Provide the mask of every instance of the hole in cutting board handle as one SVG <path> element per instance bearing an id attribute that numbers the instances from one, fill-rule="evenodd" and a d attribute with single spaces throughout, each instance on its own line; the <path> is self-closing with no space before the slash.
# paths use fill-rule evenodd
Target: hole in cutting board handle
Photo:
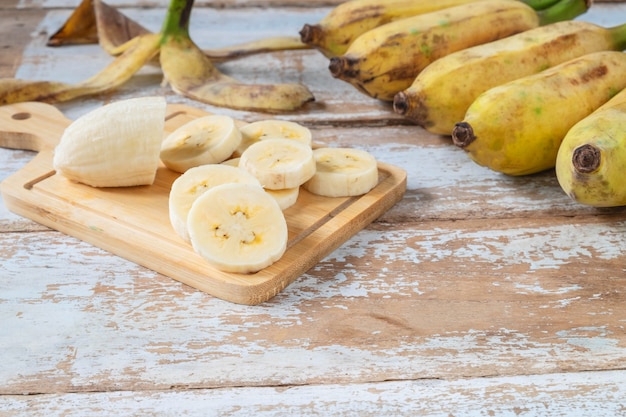
<path id="1" fill-rule="evenodd" d="M 32 114 L 27 112 L 19 112 L 14 114 L 10 117 L 15 120 L 26 120 L 32 117 Z"/>

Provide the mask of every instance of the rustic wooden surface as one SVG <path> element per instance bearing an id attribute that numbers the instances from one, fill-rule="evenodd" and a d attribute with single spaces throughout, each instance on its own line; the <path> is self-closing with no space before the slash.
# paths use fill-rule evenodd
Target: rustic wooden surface
<path id="1" fill-rule="evenodd" d="M 225 302 L 68 236 L 11 213 L 0 203 L 0 416 L 76 416 L 93 415 L 226 416 L 402 415 L 421 416 L 626 416 L 626 208 L 594 209 L 572 203 L 560 190 L 553 172 L 513 179 L 476 166 L 446 138 L 430 135 L 395 116 L 387 106 L 359 94 L 328 75 L 325 59 L 313 51 L 297 51 L 247 58 L 222 65 L 235 77 L 253 81 L 291 80 L 308 84 L 318 99 L 309 109 L 283 117 L 308 125 L 320 141 L 368 149 L 380 160 L 404 168 L 408 174 L 406 198 L 268 302 L 252 307 Z M 77 0 L 11 0 L 0 3 L 0 76 L 74 81 L 91 75 L 111 60 L 97 45 L 56 48 L 45 48 L 45 40 L 68 17 Z M 334 2 L 243 1 L 225 0 L 221 2 L 199 2 L 192 18 L 192 35 L 207 48 L 250 39 L 258 35 L 296 33 L 302 25 L 320 19 Z M 172 103 L 194 104 L 160 85 L 159 70 L 147 67 L 117 93 L 58 105 L 70 119 L 109 101 L 138 95 L 163 94 Z M 158 30 L 167 1 L 110 1 L 151 29 Z M 626 3 L 597 2 L 584 18 L 607 26 L 626 22 Z M 34 157 L 34 152 L 0 149 L 0 181 L 18 170 Z M 251 121 L 268 115 L 201 107 Z"/>

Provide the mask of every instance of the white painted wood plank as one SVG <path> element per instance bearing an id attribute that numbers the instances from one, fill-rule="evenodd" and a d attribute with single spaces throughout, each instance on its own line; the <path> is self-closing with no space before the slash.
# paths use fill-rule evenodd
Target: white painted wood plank
<path id="1" fill-rule="evenodd" d="M 509 417 L 556 417 L 575 416 L 616 417 L 625 415 L 626 403 L 626 371 L 597 372 L 471 379 L 467 380 L 436 380 L 392 381 L 373 384 L 281 386 L 275 387 L 250 387 L 201 390 L 188 390 L 177 388 L 168 391 L 82 393 L 0 397 L 0 415 L 23 416 L 67 417 L 92 415 L 101 417 L 138 415 L 218 417 L 349 416 L 369 417 L 398 416 L 442 417 L 446 416 L 467 417 L 490 416 Z"/>
<path id="2" fill-rule="evenodd" d="M 257 307 L 234 305 L 214 298 L 56 232 L 0 234 L 2 274 L 0 308 L 3 331 L 0 341 L 4 365 L 0 369 L 0 394 L 102 390 L 161 389 L 179 385 L 191 388 L 324 383 L 347 383 L 426 378 L 455 378 L 576 371 L 621 369 L 626 360 L 624 293 L 626 275 L 625 220 L 612 223 L 586 220 L 582 223 L 516 227 L 503 223 L 488 230 L 470 224 L 450 223 L 447 228 L 411 225 L 398 229 L 377 228 L 364 230 L 267 303 Z M 607 264 L 606 276 L 594 274 Z"/>

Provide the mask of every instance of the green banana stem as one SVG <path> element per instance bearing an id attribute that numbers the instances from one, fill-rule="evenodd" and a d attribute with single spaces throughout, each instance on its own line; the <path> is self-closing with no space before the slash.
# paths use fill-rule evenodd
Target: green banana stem
<path id="1" fill-rule="evenodd" d="M 615 46 L 615 50 L 626 50 L 626 24 L 622 24 L 620 25 L 608 28 L 613 40 Z"/>
<path id="2" fill-rule="evenodd" d="M 534 9 L 538 11 L 541 10 L 545 9 L 552 6 L 557 3 L 558 3 L 559 0 L 519 0 L 522 2 L 526 4 Z"/>
<path id="3" fill-rule="evenodd" d="M 587 11 L 591 6 L 594 0 L 560 0 L 553 5 L 545 9 L 537 11 L 541 25 L 545 25 L 557 22 L 573 19 L 587 12 Z"/>
<path id="4" fill-rule="evenodd" d="M 168 10 L 161 31 L 161 43 L 165 42 L 170 37 L 190 39 L 189 30 L 189 25 L 192 8 L 195 0 L 170 0 Z"/>

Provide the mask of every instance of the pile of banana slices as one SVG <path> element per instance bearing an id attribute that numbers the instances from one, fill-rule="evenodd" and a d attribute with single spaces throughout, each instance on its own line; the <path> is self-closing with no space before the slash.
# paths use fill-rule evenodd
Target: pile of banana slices
<path id="1" fill-rule="evenodd" d="M 301 187 L 318 196 L 331 197 L 346 197 L 366 194 L 378 184 L 378 168 L 376 159 L 369 153 L 360 149 L 333 147 L 314 147 L 311 130 L 295 122 L 273 119 L 244 123 L 227 116 L 214 114 L 196 118 L 168 134 L 163 134 L 167 103 L 163 97 L 141 97 L 114 102 L 94 110 L 75 120 L 65 131 L 54 153 L 53 165 L 56 172 L 72 181 L 95 187 L 123 187 L 153 184 L 160 163 L 181 175 L 172 184 L 169 197 L 169 218 L 174 231 L 212 265 L 222 271 L 234 273 L 255 273 L 281 259 L 287 247 L 288 229 L 284 211 L 296 203 Z"/>

